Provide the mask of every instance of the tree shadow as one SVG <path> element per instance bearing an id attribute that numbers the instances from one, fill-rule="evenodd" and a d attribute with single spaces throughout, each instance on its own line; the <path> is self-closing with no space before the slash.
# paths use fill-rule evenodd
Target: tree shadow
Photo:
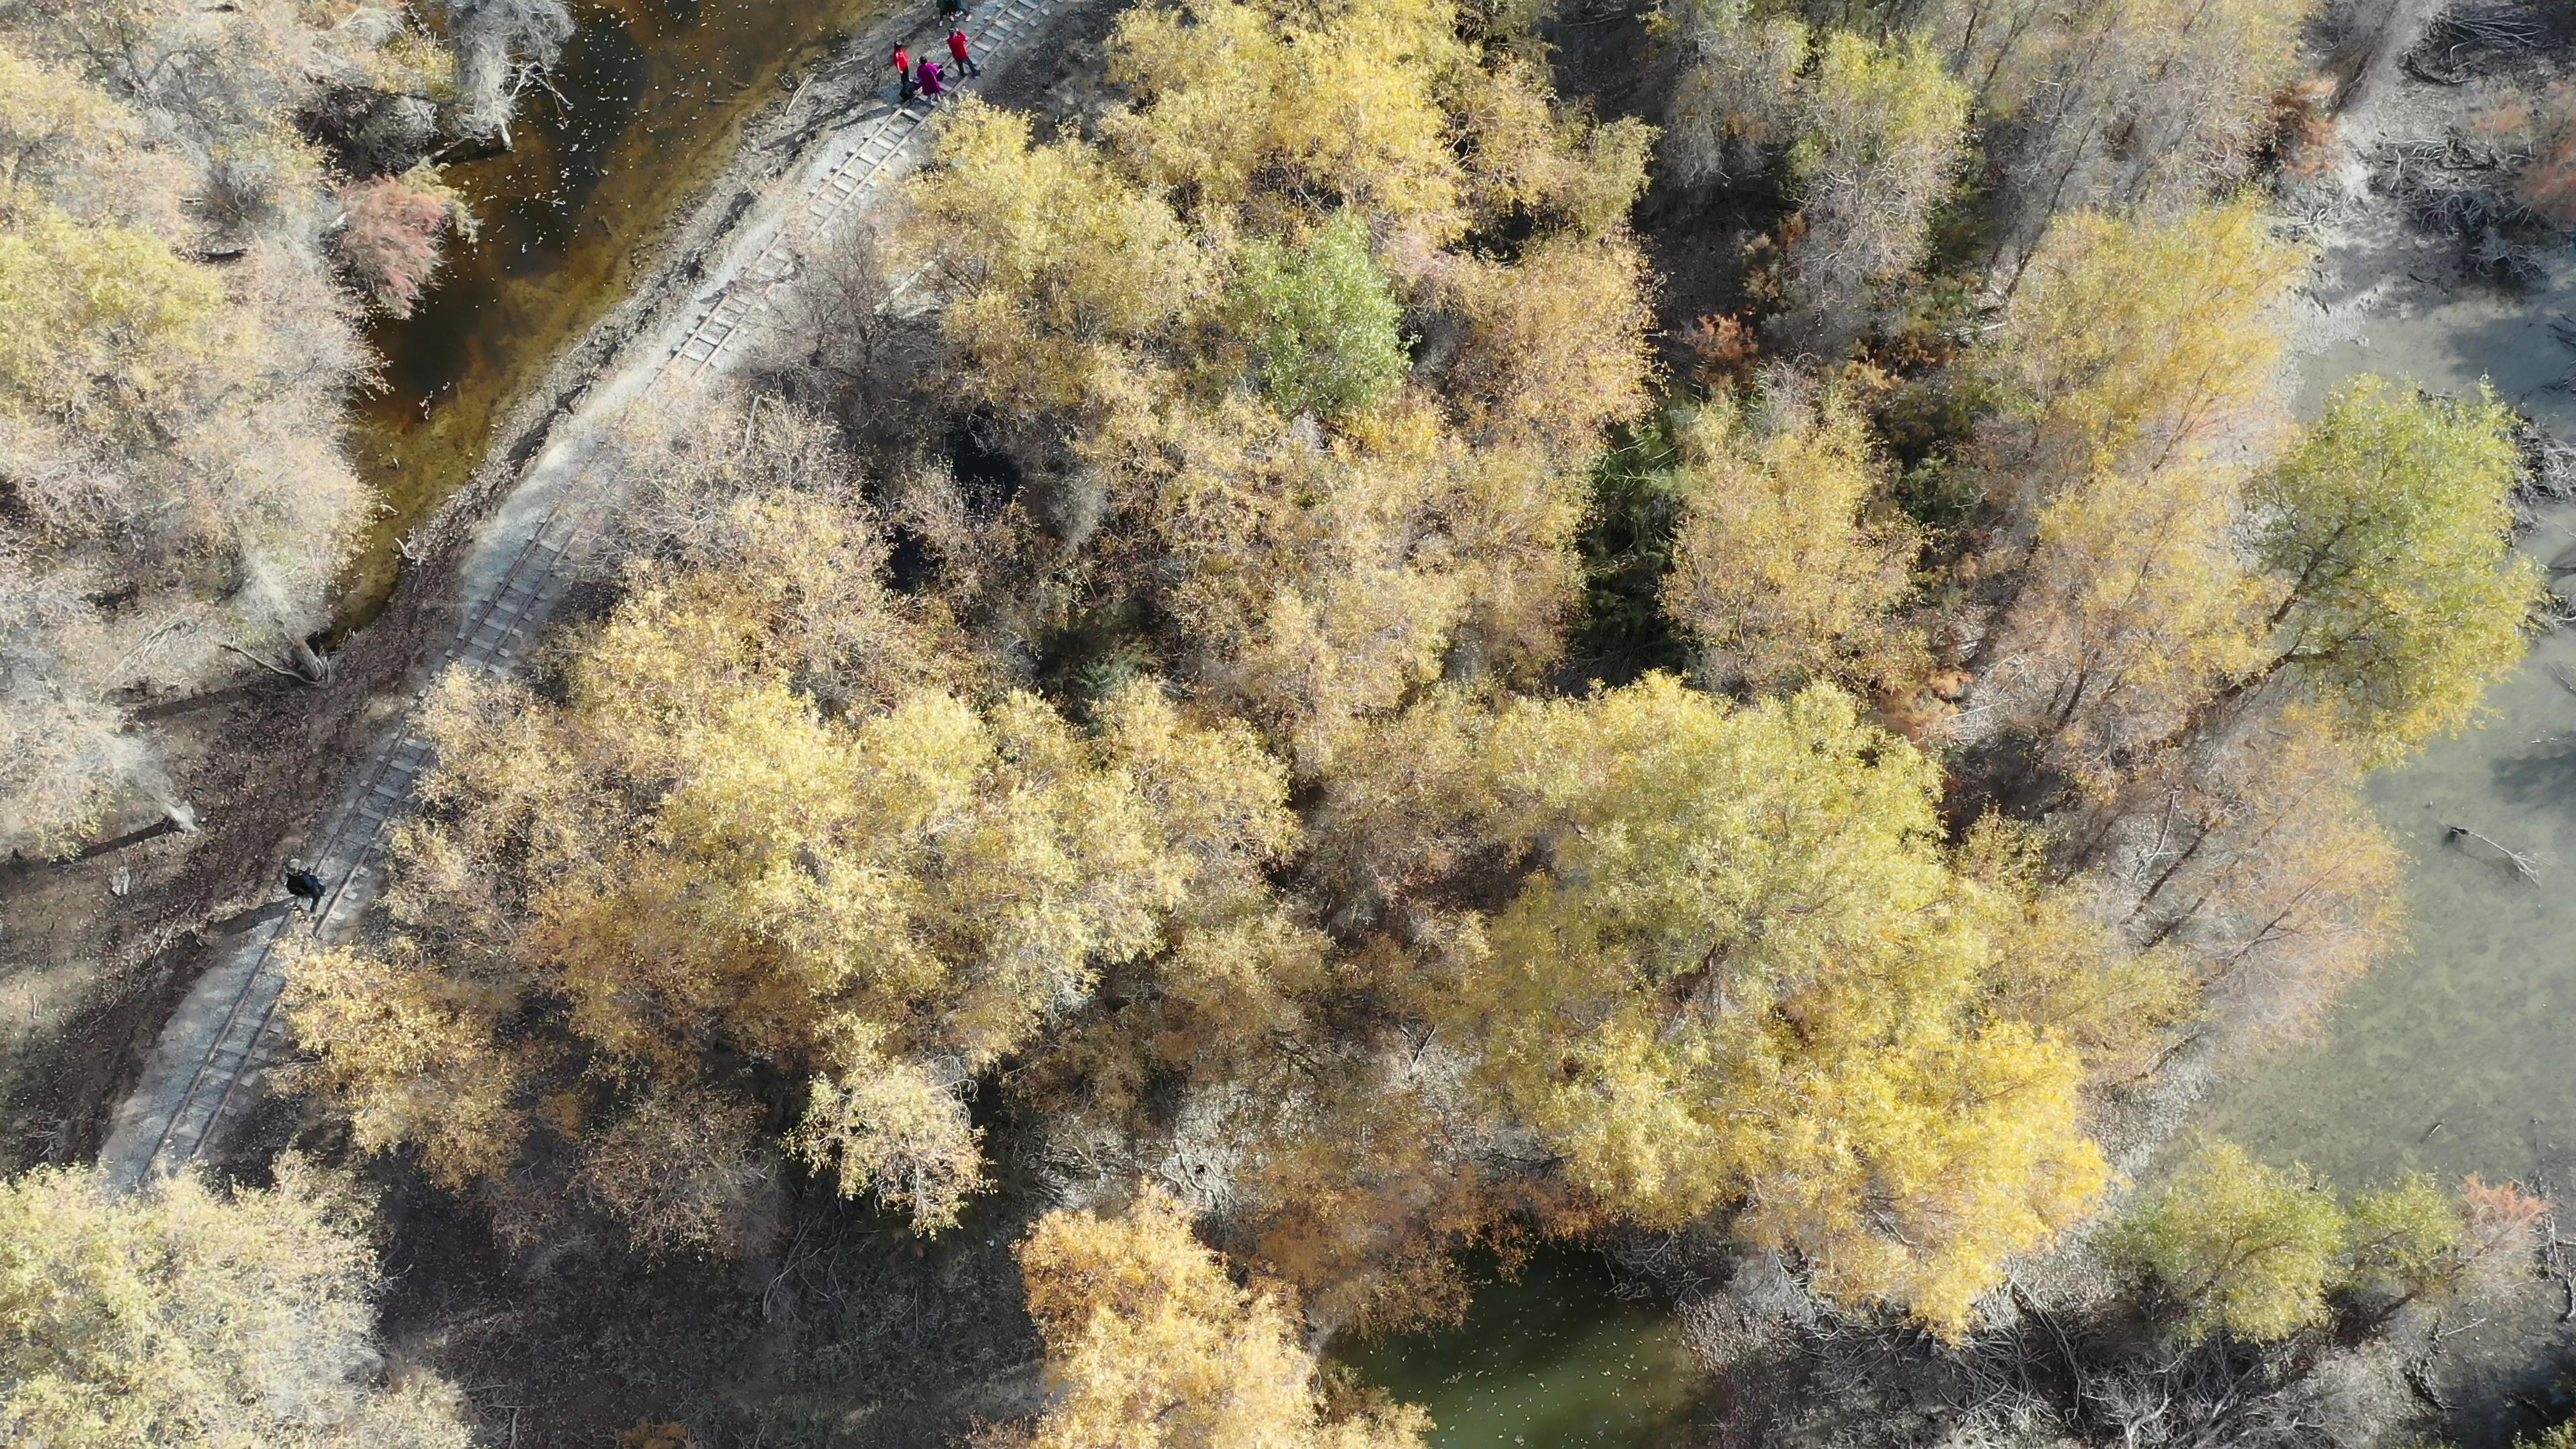
<path id="1" fill-rule="evenodd" d="M 2521 805 L 2550 807 L 2576 817 L 2576 733 L 2547 743 L 2531 753 L 2498 759 L 2490 767 L 2495 788 L 2504 798 Z"/>

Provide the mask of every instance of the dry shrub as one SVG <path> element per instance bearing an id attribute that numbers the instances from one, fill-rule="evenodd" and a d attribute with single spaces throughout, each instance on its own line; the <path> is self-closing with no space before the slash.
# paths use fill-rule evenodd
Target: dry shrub
<path id="1" fill-rule="evenodd" d="M 1756 330 L 1738 315 L 1701 315 L 1680 329 L 1677 339 L 1690 358 L 1688 373 L 1690 380 L 1713 392 L 1733 386 L 1750 377 L 1761 354 Z"/>
<path id="2" fill-rule="evenodd" d="M 2331 164 L 2339 132 L 2333 110 L 2337 88 L 2332 77 L 2313 75 L 2274 94 L 2271 104 L 2271 138 L 2267 148 L 2283 175 L 2304 179 L 2319 175 Z"/>
<path id="3" fill-rule="evenodd" d="M 2483 1296 L 2498 1294 L 2527 1272 L 2546 1235 L 2551 1203 L 2509 1182 L 2489 1186 L 2474 1172 L 2462 1180 L 2459 1190 L 2467 1225 L 2464 1252 L 2468 1273 L 2476 1290 Z"/>
<path id="4" fill-rule="evenodd" d="M 2518 199 L 2535 214 L 2558 228 L 2576 227 L 2576 86 L 2564 81 L 2556 83 L 2536 104 L 2532 104 L 2528 130 L 2530 151 L 2517 182 Z"/>
<path id="5" fill-rule="evenodd" d="M 409 317 L 440 262 L 440 241 L 456 210 L 448 192 L 432 180 L 385 176 L 339 187 L 337 193 L 345 213 L 344 224 L 334 241 L 338 253 L 358 284 L 395 317 Z"/>

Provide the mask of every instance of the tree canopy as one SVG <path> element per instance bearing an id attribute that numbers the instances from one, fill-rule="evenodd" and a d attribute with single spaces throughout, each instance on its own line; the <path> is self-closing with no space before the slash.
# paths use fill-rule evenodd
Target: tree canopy
<path id="1" fill-rule="evenodd" d="M 2256 556 L 2275 578 L 2279 598 L 2268 619 L 2276 634 L 2259 674 L 2295 667 L 2367 759 L 2384 760 L 2467 722 L 2484 690 L 2519 661 L 2541 593 L 2535 564 L 2512 553 L 2510 493 L 2518 468 L 2510 416 L 2487 389 L 2466 400 L 2427 399 L 2372 375 L 2339 387 L 2316 425 L 2249 489 Z"/>
<path id="2" fill-rule="evenodd" d="M 1045 1345 L 1052 1398 L 1028 1439 L 1031 1449 L 1072 1449 L 1105 1444 L 1221 1449 L 1254 1444 L 1292 1449 L 1413 1449 L 1430 1423 L 1418 1409 L 1374 1405 L 1333 1416 L 1316 1386 L 1316 1361 L 1302 1346 L 1292 1304 L 1273 1291 L 1237 1288 L 1222 1260 L 1195 1241 L 1187 1213 L 1165 1192 L 1148 1184 L 1118 1214 L 1058 1210 L 1041 1219 L 1018 1249 L 1031 1312 Z"/>
<path id="3" fill-rule="evenodd" d="M 277 1163 L 275 1187 L 213 1190 L 195 1175 L 164 1178 L 135 1193 L 119 1193 L 94 1169 L 39 1169 L 0 1185 L 0 1426 L 12 1440 L 64 1449 L 222 1449 L 251 1443 L 294 1449 L 464 1449 L 471 1438 L 452 1387 L 417 1371 L 388 1384 L 374 1336 L 376 1266 L 354 1190 L 290 1156 Z"/>

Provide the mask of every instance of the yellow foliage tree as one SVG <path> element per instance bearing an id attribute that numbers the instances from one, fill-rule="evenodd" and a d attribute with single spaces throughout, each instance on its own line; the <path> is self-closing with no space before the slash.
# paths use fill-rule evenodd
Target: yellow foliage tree
<path id="1" fill-rule="evenodd" d="M 354 308 L 308 243 L 321 230 L 322 172 L 295 119 L 327 82 L 366 87 L 371 26 L 317 27 L 306 8 L 265 0 L 209 11 L 129 0 L 20 7 L 0 15 L 0 83 L 12 100 L 0 127 L 0 466 L 12 503 L 0 524 L 0 608 L 10 620 L 0 665 L 0 847 L 54 855 L 115 821 L 140 823 L 155 750 L 111 699 L 181 694 L 243 667 L 232 648 L 313 666 L 300 641 L 319 621 L 325 590 L 367 513 L 368 496 L 340 451 L 341 406 L 371 365 L 353 330 Z M 220 268 L 191 257 L 219 247 L 233 259 Z"/>
<path id="2" fill-rule="evenodd" d="M 1272 0 L 1193 0 L 1139 7 L 1123 15 L 1112 43 L 1111 79 L 1129 90 L 1140 104 L 1103 125 L 1110 142 L 1142 178 L 1183 192 L 1203 223 L 1230 212 L 1261 228 L 1259 212 L 1302 190 L 1331 193 L 1432 247 L 1453 242 L 1468 226 L 1466 177 L 1445 140 L 1451 129 L 1439 93 L 1473 74 L 1479 49 L 1459 35 L 1454 7 L 1441 0 L 1335 1 L 1303 6 Z"/>
<path id="3" fill-rule="evenodd" d="M 2039 761 L 2094 788 L 2110 788 L 2144 749 L 2165 740 L 2259 659 L 2259 585 L 2250 577 L 2236 540 L 2235 478 L 2230 470 L 2192 463 L 2138 476 L 2107 471 L 2061 492 L 2039 512 L 2037 547 L 2008 625 L 2008 718 L 2032 739 Z"/>
<path id="4" fill-rule="evenodd" d="M 165 242 L 142 231 L 115 225 L 85 225 L 59 212 L 39 209 L 0 235 L 0 397 L 15 418 L 59 417 L 132 443 L 148 441 L 173 422 L 174 402 L 223 343 L 224 290 L 209 269 L 179 259 Z"/>
<path id="5" fill-rule="evenodd" d="M 1965 876 L 1939 849 L 1932 762 L 1861 723 L 1850 700 L 1827 688 L 1735 713 L 1660 676 L 1590 700 L 1516 704 L 1486 741 L 1489 833 L 1507 849 L 1537 849 L 1545 866 L 1458 956 L 1449 1022 L 1474 1044 L 1480 1088 L 1564 1161 L 1565 1174 L 1617 1217 L 1668 1229 L 1734 1203 L 1750 1240 L 1805 1251 L 1827 1292 L 1898 1301 L 1943 1332 L 1957 1332 L 2007 1254 L 2040 1245 L 2082 1215 L 2108 1176 L 2100 1151 L 2081 1129 L 2085 1059 L 2071 1042 L 2105 1037 L 2120 1023 L 2073 1021 L 2110 1002 L 2038 964 L 2009 963 L 2003 949 L 2052 946 L 2009 876 Z M 2062 983 L 2079 995 L 2049 1004 Z"/>
<path id="6" fill-rule="evenodd" d="M 1030 1449 L 1083 1449 L 1111 1445 L 1145 1449 L 1415 1449 L 1430 1423 L 1410 1406 L 1369 1405 L 1346 1415 L 1331 1415 L 1317 1386 L 1315 1358 L 1302 1347 L 1293 1305 L 1274 1291 L 1246 1291 L 1231 1280 L 1222 1261 L 1194 1240 L 1187 1216 L 1167 1194 L 1149 1185 L 1117 1216 L 1059 1210 L 1042 1218 L 1018 1249 L 1031 1313 L 1044 1343 L 1053 1398 L 1027 1439 Z"/>
<path id="7" fill-rule="evenodd" d="M 2248 197 L 2224 205 L 2188 208 L 2169 217 L 2120 217 L 2086 212 L 2059 221 L 2035 257 L 1985 355 L 2005 405 L 2004 423 L 1989 445 L 2010 491 L 2035 503 L 2105 471 L 2134 479 L 2167 467 L 2210 463 L 2225 447 L 2262 443 L 2277 427 L 2274 375 L 2285 343 L 2283 304 L 2307 264 L 2304 249 L 2276 235 L 2258 200 Z"/>
<path id="8" fill-rule="evenodd" d="M 0 1185 L 0 1430 L 11 1442 L 57 1449 L 226 1449 L 251 1444 L 293 1449 L 463 1449 L 472 1438 L 453 1387 L 424 1374 L 387 1384 L 373 1336 L 377 1275 L 364 1211 L 348 1185 L 289 1155 L 277 1162 L 275 1187 L 217 1192 L 193 1175 L 159 1179 L 134 1192 L 119 1192 L 95 1169 L 40 1169 Z"/>
<path id="9" fill-rule="evenodd" d="M 1709 673 L 1723 684 L 1766 693 L 1820 678 L 1864 685 L 1902 662 L 1887 616 L 1906 590 L 1917 534 L 1886 504 L 1884 468 L 1873 455 L 1864 419 L 1843 395 L 1830 389 L 1814 395 L 1796 378 L 1776 375 L 1750 408 L 1723 398 L 1675 412 L 1671 430 L 1679 458 L 1675 484 L 1684 502 L 1662 595 L 1664 611 L 1704 646 Z"/>
<path id="10" fill-rule="evenodd" d="M 648 1243 L 720 1239 L 729 1182 L 750 1180 L 753 1134 L 701 1130 L 756 1094 L 802 1082 L 806 1116 L 788 1145 L 853 1191 L 874 1191 L 929 1230 L 949 1225 L 982 1173 L 960 1088 L 1086 989 L 1099 968 L 1158 946 L 1167 920 L 1191 898 L 1238 888 L 1294 838 L 1283 773 L 1240 726 L 1194 728 L 1147 686 L 1120 698 L 1088 736 L 1025 693 L 974 700 L 939 678 L 934 635 L 877 592 L 884 547 L 864 521 L 792 495 L 737 503 L 738 557 L 640 569 L 618 610 L 568 654 L 566 703 L 551 706 L 513 685 L 448 678 L 424 719 L 440 759 L 423 792 L 433 809 L 399 836 L 387 943 L 308 957 L 290 973 L 289 1017 L 319 1055 L 307 1078 L 349 1103 L 367 1147 L 417 1142 L 446 1181 L 496 1180 L 546 1125 L 588 1154 L 590 1179 Z M 852 614 L 913 632 L 921 653 L 877 648 L 830 688 L 847 712 L 826 712 L 789 666 L 812 640 L 801 611 L 807 579 L 834 579 Z M 464 1111 L 429 1110 L 440 1083 L 462 1084 Z"/>
<path id="11" fill-rule="evenodd" d="M 1107 526 L 1079 529 L 1078 552 L 999 526 L 991 536 L 1019 568 L 951 569 L 985 604 L 1039 599 L 1061 612 L 1152 605 L 1164 651 L 1214 702 L 1248 712 L 1305 771 L 1319 767 L 1350 720 L 1382 712 L 1440 670 L 1523 678 L 1553 657 L 1579 574 L 1570 547 L 1582 514 L 1582 472 L 1606 422 L 1642 409 L 1647 366 L 1644 264 L 1623 217 L 1643 181 L 1649 131 L 1631 122 L 1599 124 L 1555 104 L 1538 69 L 1469 38 L 1446 0 L 1317 5 L 1219 0 L 1131 10 L 1111 40 L 1111 70 L 1132 96 L 1089 140 L 1031 146 L 1026 123 L 967 105 L 949 115 L 939 153 L 950 172 L 918 183 L 914 249 L 939 259 L 951 298 L 942 326 L 970 361 L 960 383 L 976 396 L 1062 418 L 1064 489 L 1099 491 Z M 1477 227 L 1521 233 L 1510 255 L 1466 244 Z"/>
<path id="12" fill-rule="evenodd" d="M 2072 210 L 2093 206 L 2185 208 L 2249 175 L 2270 118 L 2271 99 L 2299 73 L 2304 23 L 2318 6 L 2303 0 L 2119 0 L 2075 6 L 2056 0 L 1935 0 L 1907 7 L 1909 21 L 1974 89 L 1979 108 L 1993 117 L 1991 143 L 2000 180 L 1997 255 L 2023 255 Z"/>
<path id="13" fill-rule="evenodd" d="M 1794 137 L 1786 159 L 1801 219 L 1786 248 L 1784 283 L 1791 309 L 1776 325 L 1794 344 L 1828 354 L 1841 352 L 1867 323 L 1871 292 L 1913 267 L 1924 255 L 1931 216 L 1964 160 L 1969 94 L 1931 51 L 1912 41 L 1881 43 L 1848 31 L 1826 36 L 1796 94 Z"/>
<path id="14" fill-rule="evenodd" d="M 1662 139 L 1663 153 L 1679 179 L 1690 185 L 1759 169 L 1766 148 L 1786 141 L 1795 112 L 1794 83 L 1809 54 L 1810 28 L 1794 15 L 1763 14 L 1750 0 L 1669 0 L 1657 8 L 1650 23 L 1660 45 L 1678 61 L 1679 69 Z"/>
<path id="15" fill-rule="evenodd" d="M 1072 408 L 1142 361 L 1144 351 L 1215 293 L 1212 260 L 1155 189 L 1124 176 L 1096 149 L 1074 138 L 1033 147 L 1027 118 L 963 99 L 945 119 L 934 155 L 936 172 L 911 188 L 911 200 L 953 275 L 941 325 L 975 363 L 966 375 L 989 401 Z"/>

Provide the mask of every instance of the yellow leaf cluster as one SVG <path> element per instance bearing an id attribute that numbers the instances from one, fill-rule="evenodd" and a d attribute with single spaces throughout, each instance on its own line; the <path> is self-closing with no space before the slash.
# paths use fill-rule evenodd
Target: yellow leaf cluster
<path id="1" fill-rule="evenodd" d="M 2284 305 L 2308 263 L 2307 249 L 2277 236 L 2258 199 L 2248 196 L 2220 206 L 2193 207 L 2164 218 L 2083 213 L 2058 221 L 2026 272 L 1987 354 L 2009 414 L 2024 424 L 2003 446 L 2003 466 L 2036 499 L 2105 471 L 2138 478 L 2172 466 L 2211 462 L 2230 450 L 2258 446 L 2278 430 L 2275 376 L 2286 340 Z"/>
<path id="2" fill-rule="evenodd" d="M 813 1082 L 798 1151 L 837 1170 L 847 1191 L 876 1190 L 935 1229 L 982 1180 L 959 1089 L 1087 990 L 1099 968 L 1147 953 L 1191 898 L 1241 890 L 1295 838 L 1283 771 L 1242 727 L 1194 728 L 1143 685 L 1085 735 L 1025 692 L 973 699 L 941 683 L 930 660 L 888 661 L 882 640 L 866 669 L 818 645 L 841 637 L 803 617 L 802 574 L 781 567 L 859 526 L 810 501 L 756 497 L 737 506 L 741 550 L 728 566 L 644 567 L 625 600 L 567 662 L 563 704 L 456 675 L 441 683 L 425 715 L 440 761 L 424 792 L 434 809 L 399 841 L 389 944 L 302 961 L 291 978 L 289 1016 L 320 1056 L 312 1077 L 347 1100 L 370 1147 L 419 1140 L 450 1180 L 489 1179 L 513 1162 L 531 1124 L 576 1086 L 604 1126 L 577 1121 L 569 1134 L 643 1164 L 649 1139 L 696 1157 L 678 1099 L 747 1089 L 717 1066 L 717 1055 L 767 1062 Z M 796 666 L 836 658 L 847 713 L 825 713 Z M 904 623 L 869 572 L 833 582 L 867 616 Z M 647 1233 L 688 1241 L 717 1219 L 686 1204 Z M 437 1115 L 435 1095 L 454 1088 L 469 1109 Z"/>
<path id="3" fill-rule="evenodd" d="M 1643 409 L 1647 366 L 1644 264 L 1623 219 L 1643 180 L 1648 131 L 1633 123 L 1597 124 L 1552 102 L 1542 71 L 1466 37 L 1446 0 L 1383 5 L 1222 2 L 1142 6 L 1123 16 L 1111 44 L 1112 75 L 1132 97 L 1087 139 L 1032 146 L 1025 121 L 963 105 L 943 123 L 939 171 L 917 182 L 911 244 L 944 278 L 943 329 L 969 360 L 959 384 L 995 402 L 1063 417 L 1075 466 L 1108 497 L 1102 559 L 1037 559 L 1048 589 L 1153 603 L 1172 626 L 1169 652 L 1211 701 L 1245 714 L 1310 774 L 1353 720 L 1377 715 L 1442 670 L 1522 676 L 1553 657 L 1578 576 L 1570 545 L 1581 518 L 1581 472 L 1605 424 Z M 1520 234 L 1508 252 L 1469 241 L 1491 226 Z"/>
<path id="4" fill-rule="evenodd" d="M 1148 1185 L 1117 1215 L 1059 1210 L 1041 1219 L 1019 1250 L 1030 1312 L 1045 1344 L 1052 1400 L 1034 1427 L 1029 1449 L 1371 1449 L 1416 1449 L 1429 1422 L 1418 1410 L 1396 1406 L 1330 1419 L 1315 1384 L 1316 1360 L 1303 1348 L 1293 1306 L 1274 1292 L 1237 1288 L 1220 1259 L 1194 1241 L 1188 1217 L 1168 1194 Z"/>
<path id="5" fill-rule="evenodd" d="M 2006 955 L 2080 928 L 2062 917 L 2039 933 L 2015 881 L 1966 875 L 1939 848 L 1932 762 L 1863 724 L 1848 698 L 1824 688 L 1737 712 L 1661 676 L 1590 700 L 1522 703 L 1506 709 L 1486 743 L 1487 829 L 1546 861 L 1470 952 L 1449 1020 L 1479 1046 L 1478 1081 L 1565 1160 L 1565 1173 L 1617 1217 L 1668 1230 L 1733 1203 L 1755 1240 L 1802 1249 L 1830 1292 L 1898 1301 L 1943 1331 L 1957 1331 L 2007 1255 L 2042 1245 L 2090 1206 L 2108 1176 L 2100 1151 L 2082 1131 L 2083 1054 L 2046 1025 L 2090 1014 L 2082 999 L 2062 1003 L 2048 967 Z"/>
<path id="6" fill-rule="evenodd" d="M 1883 620 L 1907 589 L 1917 534 L 1884 504 L 1884 468 L 1873 455 L 1865 421 L 1847 399 L 1832 390 L 1811 399 L 1781 384 L 1749 409 L 1724 396 L 1675 413 L 1671 430 L 1680 458 L 1674 481 L 1683 499 L 1671 570 L 1662 584 L 1663 609 L 1707 649 L 1706 668 L 1721 683 L 1767 693 L 1820 678 L 1861 684 L 1890 670 L 1893 643 Z"/>
<path id="7" fill-rule="evenodd" d="M 471 1441 L 460 1395 L 434 1377 L 384 1384 L 373 1333 L 376 1271 L 363 1212 L 347 1185 L 287 1154 L 277 1163 L 273 1188 L 216 1191 L 191 1174 L 120 1193 L 95 1169 L 40 1169 L 0 1185 L 0 1437 L 55 1449 L 228 1449 L 251 1444 L 289 1449 L 461 1449 Z"/>

